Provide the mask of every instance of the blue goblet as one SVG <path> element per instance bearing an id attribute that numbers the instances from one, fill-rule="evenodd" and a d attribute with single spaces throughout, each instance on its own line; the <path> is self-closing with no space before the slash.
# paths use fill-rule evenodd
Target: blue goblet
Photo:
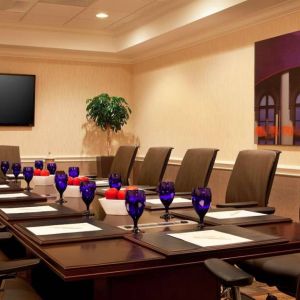
<path id="1" fill-rule="evenodd" d="M 74 178 L 79 176 L 79 167 L 69 167 L 68 173 L 70 177 Z"/>
<path id="2" fill-rule="evenodd" d="M 96 184 L 95 181 L 88 181 L 84 182 L 81 182 L 80 185 L 80 190 L 82 198 L 87 208 L 87 211 L 83 213 L 89 218 L 92 215 L 89 208 L 92 201 L 93 201 L 95 193 L 96 188 Z"/>
<path id="3" fill-rule="evenodd" d="M 112 173 L 109 177 L 109 184 L 110 188 L 115 188 L 119 190 L 120 190 L 120 189 L 122 185 L 121 177 L 120 174 L 114 173 Z"/>
<path id="4" fill-rule="evenodd" d="M 34 173 L 34 168 L 32 167 L 25 167 L 24 166 L 23 171 L 24 178 L 27 184 L 26 190 L 29 191 L 30 191 L 31 187 L 30 189 L 30 181 L 32 180 Z"/>
<path id="5" fill-rule="evenodd" d="M 210 188 L 203 187 L 199 187 L 192 190 L 192 203 L 194 208 L 200 219 L 199 226 L 201 230 L 204 226 L 204 218 L 206 214 L 210 207 L 211 201 L 211 192 Z"/>
<path id="6" fill-rule="evenodd" d="M 175 189 L 174 182 L 160 182 L 157 188 L 157 190 L 160 199 L 165 208 L 165 214 L 162 215 L 161 218 L 165 219 L 166 223 L 167 222 L 174 216 L 169 213 L 169 207 L 171 204 L 174 198 L 175 194 Z"/>
<path id="7" fill-rule="evenodd" d="M 35 163 L 35 168 L 38 169 L 42 170 L 43 168 L 43 161 L 41 160 L 36 160 Z"/>
<path id="8" fill-rule="evenodd" d="M 21 171 L 21 164 L 19 163 L 13 163 L 12 166 L 12 171 L 15 178 L 16 183 L 17 181 L 17 179 Z"/>
<path id="9" fill-rule="evenodd" d="M 67 187 L 68 177 L 68 176 L 66 173 L 62 172 L 56 172 L 55 177 L 55 185 L 57 190 L 58 190 L 60 197 L 56 202 L 60 204 L 66 203 L 67 201 L 63 199 L 63 194 Z"/>
<path id="10" fill-rule="evenodd" d="M 138 221 L 144 210 L 146 199 L 145 192 L 142 190 L 128 190 L 126 193 L 125 203 L 127 212 L 130 215 L 134 222 L 133 233 L 137 233 L 140 231 L 138 227 Z"/>
<path id="11" fill-rule="evenodd" d="M 3 173 L 5 177 L 9 169 L 9 162 L 7 161 L 1 161 L 1 170 Z"/>
<path id="12" fill-rule="evenodd" d="M 56 171 L 57 167 L 55 162 L 51 162 L 47 164 L 47 169 L 51 175 L 54 175 Z"/>

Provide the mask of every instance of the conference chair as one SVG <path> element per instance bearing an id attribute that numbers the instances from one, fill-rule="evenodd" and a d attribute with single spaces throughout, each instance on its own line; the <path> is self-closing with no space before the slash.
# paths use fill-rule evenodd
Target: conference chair
<path id="1" fill-rule="evenodd" d="M 156 187 L 157 185 L 162 179 L 166 169 L 171 152 L 173 148 L 171 147 L 152 147 L 148 149 L 140 170 L 138 176 L 136 184 L 142 186 L 147 186 Z"/>
<path id="2" fill-rule="evenodd" d="M 19 163 L 21 162 L 19 146 L 0 145 L 0 161 L 9 161 L 11 168 L 12 163 L 16 163 L 15 162 Z M 0 168 L 0 176 L 1 178 L 5 178 L 4 174 L 2 172 Z"/>
<path id="3" fill-rule="evenodd" d="M 267 207 L 270 194 L 277 166 L 281 151 L 271 150 L 244 150 L 239 152 L 228 183 L 225 199 L 225 203 L 215 205 L 220 208 L 227 208 L 231 207 L 236 208 L 242 208 L 259 206 L 260 207 Z M 274 213 L 275 209 L 270 207 L 268 210 L 264 210 L 265 213 Z"/>
<path id="4" fill-rule="evenodd" d="M 122 185 L 127 185 L 129 184 L 128 180 L 133 166 L 138 149 L 138 146 L 134 146 L 128 145 L 130 146 L 120 146 L 113 160 L 110 170 L 109 174 L 116 173 L 120 175 L 122 181 Z"/>
<path id="5" fill-rule="evenodd" d="M 235 267 L 232 265 L 220 259 L 214 258 L 210 259 L 204 260 L 204 264 L 209 271 L 214 275 L 216 279 L 220 284 L 221 288 L 220 291 L 220 295 L 219 299 L 236 300 L 254 300 L 253 298 L 246 295 L 240 293 L 240 287 L 246 286 L 252 284 L 253 280 L 253 277 L 244 271 Z"/>
<path id="6" fill-rule="evenodd" d="M 190 194 L 194 187 L 206 187 L 208 183 L 218 151 L 218 149 L 202 148 L 198 148 L 196 149 L 188 149 L 185 154 L 177 174 L 175 181 L 175 190 L 177 194 Z"/>
<path id="7" fill-rule="evenodd" d="M 39 264 L 40 260 L 38 259 L 21 259 L 17 260 L 0 260 L 0 283 L 1 281 L 0 290 L 0 299 L 5 300 L 14 300 L 18 299 L 27 300 L 41 300 L 41 298 L 27 282 L 23 279 L 17 276 L 17 272 L 21 272 L 32 268 Z M 0 232 L 0 241 L 8 239 L 12 237 L 12 234 L 7 232 Z"/>

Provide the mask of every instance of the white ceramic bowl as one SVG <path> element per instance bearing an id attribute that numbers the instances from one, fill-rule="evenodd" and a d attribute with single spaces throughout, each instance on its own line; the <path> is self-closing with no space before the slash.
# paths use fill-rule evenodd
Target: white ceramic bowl
<path id="1" fill-rule="evenodd" d="M 103 198 L 99 198 L 99 201 L 103 208 L 103 209 L 107 215 L 128 215 L 125 205 L 125 200 L 116 200 Z"/>
<path id="2" fill-rule="evenodd" d="M 72 185 L 68 185 L 63 195 L 63 197 L 81 197 L 80 188 L 79 186 Z"/>
<path id="3" fill-rule="evenodd" d="M 33 186 L 46 185 L 53 185 L 54 183 L 54 175 L 51 175 L 47 176 L 33 176 L 32 181 L 33 182 L 31 182 Z"/>

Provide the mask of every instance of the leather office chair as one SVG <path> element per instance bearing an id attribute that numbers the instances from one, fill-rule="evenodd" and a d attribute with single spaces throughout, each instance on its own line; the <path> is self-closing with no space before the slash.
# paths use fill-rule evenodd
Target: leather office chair
<path id="1" fill-rule="evenodd" d="M 147 152 L 141 167 L 137 180 L 136 185 L 152 186 L 156 186 L 162 179 L 167 166 L 170 155 L 173 148 L 171 147 L 151 147 Z"/>
<path id="2" fill-rule="evenodd" d="M 122 185 L 127 185 L 129 184 L 128 179 L 130 175 L 135 159 L 138 150 L 138 146 L 132 146 L 128 145 L 130 146 L 120 146 L 113 160 L 110 170 L 110 174 L 115 173 L 120 174 L 121 176 L 122 181 Z"/>
<path id="3" fill-rule="evenodd" d="M 217 207 L 224 208 L 232 207 L 236 208 L 255 207 L 253 206 L 267 207 L 270 194 L 279 158 L 281 151 L 269 150 L 244 150 L 239 152 L 229 180 L 226 192 L 225 203 L 216 205 Z M 274 213 L 275 209 L 271 207 L 267 213 Z"/>
<path id="4" fill-rule="evenodd" d="M 176 193 L 186 193 L 190 194 L 195 187 L 206 187 L 208 183 L 218 151 L 218 149 L 199 148 L 197 149 L 188 149 L 185 154 L 175 180 L 175 189 Z"/>
<path id="5" fill-rule="evenodd" d="M 220 259 L 214 258 L 210 259 L 204 260 L 204 264 L 209 271 L 216 277 L 221 286 L 220 295 L 220 299 L 233 300 L 254 300 L 253 298 L 246 295 L 240 293 L 240 287 L 250 285 L 253 281 L 253 277 L 247 273 Z"/>
<path id="6" fill-rule="evenodd" d="M 10 169 L 13 163 L 17 162 L 19 163 L 21 162 L 19 146 L 0 145 L 0 161 L 6 160 L 4 161 L 9 161 L 10 165 Z M 4 174 L 2 172 L 0 168 L 0 178 L 5 178 Z"/>
<path id="7" fill-rule="evenodd" d="M 41 261 L 38 259 L 21 259 L 17 260 L 8 260 L 0 261 L 0 280 L 1 284 L 0 289 L 0 300 L 14 300 L 18 299 L 27 300 L 41 300 L 41 298 L 27 282 L 23 279 L 16 276 L 16 273 L 30 269 L 36 266 Z M 5 240 L 11 238 L 13 234 L 6 232 L 0 232 L 0 240 Z"/>

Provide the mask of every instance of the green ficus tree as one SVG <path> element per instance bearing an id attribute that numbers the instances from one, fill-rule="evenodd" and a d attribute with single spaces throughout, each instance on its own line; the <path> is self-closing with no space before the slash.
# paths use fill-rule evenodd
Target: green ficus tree
<path id="1" fill-rule="evenodd" d="M 97 126 L 107 133 L 106 144 L 107 142 L 107 152 L 109 156 L 111 152 L 111 133 L 120 131 L 127 122 L 131 113 L 131 110 L 126 100 L 122 97 L 110 96 L 107 93 L 103 93 L 95 97 L 86 100 L 87 106 L 86 108 L 87 114 L 86 116 L 88 120 L 94 121 Z"/>

